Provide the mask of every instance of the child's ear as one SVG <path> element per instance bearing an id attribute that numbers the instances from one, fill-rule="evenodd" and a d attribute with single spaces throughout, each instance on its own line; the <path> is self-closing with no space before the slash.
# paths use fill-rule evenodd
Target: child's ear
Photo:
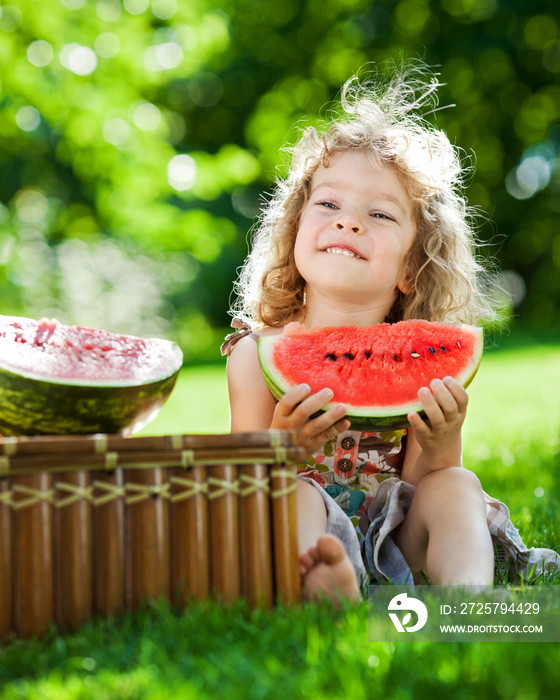
<path id="1" fill-rule="evenodd" d="M 406 295 L 410 293 L 412 289 L 412 285 L 408 277 L 408 271 L 404 270 L 397 284 L 399 291 Z"/>

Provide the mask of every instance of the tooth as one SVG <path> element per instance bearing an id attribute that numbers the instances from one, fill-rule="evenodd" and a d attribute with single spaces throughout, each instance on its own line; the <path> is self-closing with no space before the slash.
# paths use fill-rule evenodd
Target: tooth
<path id="1" fill-rule="evenodd" d="M 332 248 L 333 247 L 325 249 L 327 253 L 329 253 L 333 254 L 344 255 L 348 257 L 359 258 L 360 256 L 346 249 Z"/>

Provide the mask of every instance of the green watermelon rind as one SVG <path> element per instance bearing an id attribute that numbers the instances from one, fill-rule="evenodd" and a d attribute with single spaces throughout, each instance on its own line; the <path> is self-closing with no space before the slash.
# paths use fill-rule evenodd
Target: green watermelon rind
<path id="1" fill-rule="evenodd" d="M 103 381 L 51 378 L 8 368 L 0 363 L 0 434 L 7 436 L 30 435 L 57 435 L 107 433 L 128 436 L 138 431 L 156 416 L 175 386 L 182 364 L 182 353 L 178 346 L 170 341 L 166 341 L 169 349 L 169 364 L 158 377 L 145 381 L 131 379 Z"/>
<path id="2" fill-rule="evenodd" d="M 373 432 L 399 430 L 409 427 L 408 414 L 414 412 L 425 418 L 420 400 L 400 405 L 393 408 L 372 406 L 366 407 L 357 407 L 346 403 L 348 411 L 345 417 L 351 422 L 350 429 L 365 432 Z M 270 358 L 274 345 L 282 335 L 269 335 L 260 337 L 258 341 L 258 354 L 263 376 L 268 387 L 275 398 L 279 400 L 292 386 L 285 381 L 274 371 Z M 455 378 L 465 389 L 472 382 L 479 368 L 483 351 L 483 329 L 471 326 L 459 326 L 457 327 L 477 335 L 476 349 L 470 361 L 463 371 Z M 325 412 L 338 403 L 327 403 L 321 412 Z"/>

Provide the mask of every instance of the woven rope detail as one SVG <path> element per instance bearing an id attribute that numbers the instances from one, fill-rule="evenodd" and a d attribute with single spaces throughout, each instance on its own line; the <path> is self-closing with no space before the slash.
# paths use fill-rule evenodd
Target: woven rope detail
<path id="1" fill-rule="evenodd" d="M 106 491 L 106 494 L 92 499 L 93 506 L 98 506 L 106 504 L 124 496 L 125 495 L 125 491 L 123 487 L 106 482 L 95 480 L 91 486 L 95 489 L 100 489 Z"/>
<path id="2" fill-rule="evenodd" d="M 274 499 L 290 495 L 296 491 L 296 474 L 292 471 L 285 469 L 272 469 L 270 473 L 272 478 L 284 478 L 294 482 L 282 489 L 276 489 L 271 492 L 271 497 Z"/>
<path id="3" fill-rule="evenodd" d="M 207 481 L 208 485 L 217 487 L 215 491 L 208 491 L 208 499 L 213 500 L 222 496 L 228 493 L 239 494 L 239 481 L 228 481 L 213 477 L 209 477 Z"/>
<path id="4" fill-rule="evenodd" d="M 179 477 L 170 477 L 170 484 L 176 484 L 184 488 L 184 490 L 171 495 L 170 500 L 173 502 L 179 502 L 200 494 L 208 494 L 208 487 L 206 482 L 199 482 Z"/>
<path id="5" fill-rule="evenodd" d="M 3 438 L 4 443 L 3 447 L 3 451 L 4 455 L 11 456 L 17 454 L 18 450 L 18 437 L 9 436 Z"/>
<path id="6" fill-rule="evenodd" d="M 0 456 L 0 477 L 5 476 L 9 474 L 10 464 L 10 458 L 5 456 Z"/>
<path id="7" fill-rule="evenodd" d="M 19 510 L 39 504 L 43 502 L 47 502 L 53 504 L 53 490 L 51 489 L 45 491 L 31 488 L 20 484 L 17 484 L 12 487 L 12 494 L 21 493 L 29 496 L 29 498 L 17 501 L 15 500 L 12 501 L 12 508 L 15 510 Z"/>
<path id="8" fill-rule="evenodd" d="M 107 452 L 108 444 L 108 438 L 107 434 L 99 433 L 93 436 L 94 445 L 94 449 L 96 453 L 102 453 Z"/>
<path id="9" fill-rule="evenodd" d="M 59 509 L 66 507 L 75 503 L 82 499 L 92 502 L 93 498 L 92 494 L 93 488 L 89 486 L 85 488 L 79 487 L 73 484 L 65 482 L 57 482 L 55 485 L 55 490 L 64 491 L 68 492 L 70 495 L 64 498 L 54 501 L 54 506 Z"/>
<path id="10" fill-rule="evenodd" d="M 167 498 L 172 502 L 180 502 L 201 494 L 212 500 L 219 498 L 227 494 L 232 494 L 246 497 L 260 491 L 268 494 L 275 499 L 290 495 L 296 491 L 296 475 L 292 470 L 280 468 L 270 470 L 270 475 L 260 479 L 247 474 L 241 474 L 239 478 L 233 481 L 210 477 L 204 483 L 176 476 L 171 477 L 167 483 L 161 485 L 129 483 L 123 486 L 113 484 L 109 482 L 96 480 L 90 486 L 83 488 L 67 482 L 56 482 L 53 489 L 44 491 L 17 484 L 13 485 L 11 490 L 0 492 L 0 503 L 19 510 L 44 502 L 50 503 L 58 509 L 71 505 L 84 498 L 95 506 L 101 506 L 121 498 L 125 499 L 126 504 L 131 505 L 157 497 Z M 271 489 L 270 478 L 280 478 L 292 482 L 283 488 Z M 55 500 L 56 491 L 68 492 L 68 496 Z M 172 484 L 179 486 L 181 490 L 171 495 L 170 491 Z M 16 500 L 15 494 L 25 494 L 28 498 Z M 98 496 L 94 497 L 95 490 L 103 492 Z"/>
<path id="11" fill-rule="evenodd" d="M 182 450 L 181 453 L 181 462 L 180 460 L 181 467 L 186 468 L 191 467 L 195 460 L 195 453 L 191 450 Z"/>
<path id="12" fill-rule="evenodd" d="M 170 498 L 170 484 L 166 483 L 162 485 L 157 485 L 153 484 L 149 485 L 130 483 L 125 486 L 126 492 L 132 492 L 136 494 L 126 498 L 126 502 L 129 506 L 149 499 L 159 497 Z"/>
<path id="13" fill-rule="evenodd" d="M 240 489 L 239 493 L 243 497 L 249 496 L 258 491 L 261 490 L 267 493 L 270 493 L 270 481 L 268 477 L 266 477 L 259 479 L 243 473 L 240 477 L 240 482 L 250 484 L 244 489 Z"/>
<path id="14" fill-rule="evenodd" d="M 274 454 L 275 452 L 275 459 L 276 463 L 282 464 L 288 461 L 286 448 L 282 447 L 275 447 Z"/>
<path id="15" fill-rule="evenodd" d="M 171 441 L 172 449 L 177 451 L 181 449 L 183 445 L 183 436 L 181 435 L 174 435 L 172 436 L 171 437 Z"/>
<path id="16" fill-rule="evenodd" d="M 113 471 L 117 467 L 119 456 L 117 452 L 105 452 L 105 471 Z"/>

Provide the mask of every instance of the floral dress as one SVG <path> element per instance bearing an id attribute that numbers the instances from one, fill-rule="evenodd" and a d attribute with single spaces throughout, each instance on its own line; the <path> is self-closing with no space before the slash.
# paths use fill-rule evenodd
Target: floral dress
<path id="1" fill-rule="evenodd" d="M 346 431 L 325 445 L 321 451 L 313 455 L 304 463 L 298 465 L 298 475 L 311 479 L 324 488 L 350 519 L 361 543 L 367 530 L 367 512 L 384 480 L 399 478 L 402 469 L 406 440 L 406 430 L 399 431 L 362 433 L 354 431 Z"/>
<path id="2" fill-rule="evenodd" d="M 298 477 L 311 483 L 323 497 L 327 511 L 327 531 L 337 535 L 342 541 L 360 579 L 374 581 L 388 580 L 394 583 L 413 584 L 412 574 L 402 554 L 393 539 L 392 534 L 404 520 L 416 487 L 401 479 L 406 443 L 406 430 L 387 432 L 372 432 L 364 433 L 349 430 L 340 434 L 304 463 L 298 465 Z M 560 570 L 560 555 L 551 549 L 526 547 L 512 522 L 506 505 L 485 493 L 487 521 L 495 552 L 495 577 L 497 582 L 517 582 L 530 574 L 539 575 Z M 221 349 L 223 354 L 229 355 L 236 342 L 245 335 L 256 336 L 236 318 L 231 325 L 238 330 L 226 337 Z"/>
<path id="3" fill-rule="evenodd" d="M 352 546 L 347 545 L 349 538 L 338 516 L 339 509 L 345 514 L 357 537 L 362 560 L 372 580 L 389 580 L 394 583 L 413 584 L 412 574 L 402 554 L 392 538 L 392 533 L 404 521 L 416 487 L 400 479 L 406 444 L 406 431 L 375 433 L 345 431 L 304 463 L 298 465 L 298 476 L 314 484 L 323 494 L 328 514 L 328 529 L 343 539 L 359 575 L 364 575 L 360 562 L 356 564 Z M 495 552 L 495 577 L 497 582 L 517 582 L 531 572 L 536 575 L 560 570 L 560 556 L 552 550 L 543 548 L 527 548 L 513 524 L 507 506 L 485 493 L 487 521 Z"/>

